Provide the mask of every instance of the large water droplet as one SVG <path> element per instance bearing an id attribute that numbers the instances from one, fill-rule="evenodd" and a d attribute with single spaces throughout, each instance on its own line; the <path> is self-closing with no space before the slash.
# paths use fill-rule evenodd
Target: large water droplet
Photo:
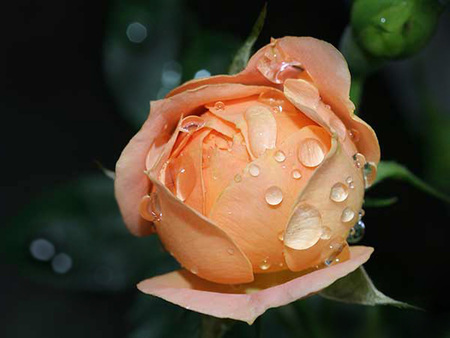
<path id="1" fill-rule="evenodd" d="M 345 207 L 341 215 L 341 221 L 345 223 L 349 222 L 353 220 L 355 216 L 355 212 L 349 207 Z"/>
<path id="2" fill-rule="evenodd" d="M 191 115 L 184 118 L 181 123 L 180 130 L 181 132 L 188 133 L 192 133 L 199 130 L 204 127 L 205 123 L 204 119 L 198 116 L 194 115 Z"/>
<path id="3" fill-rule="evenodd" d="M 365 225 L 363 221 L 359 220 L 350 230 L 347 238 L 347 242 L 350 244 L 354 244 L 360 241 L 363 237 L 365 233 Z"/>
<path id="4" fill-rule="evenodd" d="M 257 65 L 257 69 L 260 71 L 263 76 L 267 78 L 271 82 L 279 84 L 284 82 L 288 78 L 297 78 L 304 70 L 300 63 L 296 61 L 292 60 L 285 56 L 281 49 L 278 48 L 275 42 L 272 46 L 268 47 L 263 57 L 261 57 Z"/>
<path id="5" fill-rule="evenodd" d="M 302 176 L 300 171 L 296 169 L 295 168 L 292 172 L 292 177 L 297 180 L 301 178 Z"/>
<path id="6" fill-rule="evenodd" d="M 215 110 L 221 111 L 221 110 L 225 109 L 225 104 L 221 101 L 217 101 L 214 105 Z"/>
<path id="7" fill-rule="evenodd" d="M 325 156 L 325 152 L 320 142 L 313 138 L 308 138 L 303 140 L 300 145 L 298 149 L 298 159 L 304 166 L 309 167 L 315 167 L 322 163 Z"/>
<path id="8" fill-rule="evenodd" d="M 370 162 L 368 162 L 364 165 L 363 172 L 364 180 L 365 184 L 365 188 L 369 188 L 374 182 L 376 178 L 377 174 L 377 167 L 374 163 Z"/>
<path id="9" fill-rule="evenodd" d="M 282 202 L 283 198 L 283 194 L 281 189 L 279 187 L 275 186 L 271 186 L 266 190 L 265 197 L 266 202 L 270 205 L 274 206 L 278 205 Z"/>
<path id="10" fill-rule="evenodd" d="M 260 172 L 260 170 L 259 166 L 253 163 L 249 165 L 249 174 L 254 177 L 255 177 L 259 176 Z"/>
<path id="11" fill-rule="evenodd" d="M 364 155 L 360 153 L 357 153 L 353 155 L 353 158 L 355 162 L 355 165 L 358 169 L 363 167 L 366 163 L 365 157 Z"/>
<path id="12" fill-rule="evenodd" d="M 334 184 L 330 192 L 330 199 L 335 202 L 341 202 L 346 200 L 348 196 L 349 191 L 347 186 L 341 182 L 337 182 L 339 183 Z"/>
<path id="13" fill-rule="evenodd" d="M 283 151 L 279 150 L 274 153 L 274 159 L 278 162 L 280 163 L 285 161 L 286 157 Z"/>
<path id="14" fill-rule="evenodd" d="M 153 222 L 157 222 L 161 221 L 162 215 L 159 198 L 156 191 L 154 191 L 148 195 L 144 196 L 141 202 L 139 210 L 142 217 L 147 220 Z"/>
<path id="15" fill-rule="evenodd" d="M 271 263 L 270 263 L 268 258 L 266 258 L 260 263 L 259 267 L 262 268 L 260 269 L 266 271 L 267 270 L 271 267 Z"/>
<path id="16" fill-rule="evenodd" d="M 287 227 L 285 232 L 284 239 L 285 245 L 293 249 L 300 250 L 308 249 L 309 248 L 316 244 L 322 234 L 322 221 L 320 212 L 314 207 L 305 203 L 296 207 Z"/>

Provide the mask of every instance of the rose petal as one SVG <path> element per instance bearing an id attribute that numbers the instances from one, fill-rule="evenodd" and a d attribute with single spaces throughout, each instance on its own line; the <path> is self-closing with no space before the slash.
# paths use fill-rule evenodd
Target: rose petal
<path id="1" fill-rule="evenodd" d="M 264 288 L 271 284 L 264 280 L 268 275 L 257 276 L 254 282 L 240 287 L 230 286 L 212 283 L 201 279 L 184 270 L 177 271 L 145 280 L 138 284 L 138 289 L 144 293 L 156 296 L 188 309 L 221 318 L 229 318 L 247 322 L 251 324 L 268 309 L 285 305 L 297 300 L 311 295 L 327 287 L 337 280 L 352 272 L 367 261 L 373 252 L 373 248 L 360 246 L 350 247 L 351 256 L 349 260 L 323 269 L 317 270 L 291 280 L 295 274 L 291 274 L 278 281 L 283 283 L 249 294 L 242 294 L 250 289 L 256 290 L 260 288 L 262 283 Z"/>
<path id="2" fill-rule="evenodd" d="M 283 232 L 286 226 L 288 219 L 298 195 L 307 182 L 315 168 L 305 168 L 299 161 L 297 151 L 298 145 L 305 139 L 313 139 L 321 143 L 326 154 L 330 146 L 330 136 L 323 128 L 316 126 L 307 126 L 298 131 L 290 137 L 276 150 L 267 151 L 260 157 L 247 166 L 241 174 L 241 181 L 233 181 L 222 193 L 211 210 L 209 217 L 222 229 L 226 231 L 252 262 L 254 272 L 268 272 L 285 269 L 283 253 L 283 244 L 279 238 L 279 234 Z M 269 205 L 266 199 L 266 195 L 270 187 L 278 187 L 283 194 L 281 203 L 275 206 Z M 285 157 L 284 161 L 278 162 L 274 156 L 278 150 L 282 151 Z M 260 173 L 256 176 L 252 175 L 250 171 L 251 166 L 257 166 Z M 293 170 L 297 170 L 302 175 L 302 179 L 297 179 L 292 176 Z"/>
<path id="3" fill-rule="evenodd" d="M 333 139 L 332 148 L 320 167 L 313 173 L 306 186 L 295 202 L 296 208 L 304 206 L 311 207 L 320 213 L 320 223 L 316 224 L 316 228 L 331 233 L 306 250 L 297 250 L 293 247 L 288 246 L 288 242 L 294 242 L 301 234 L 294 231 L 298 226 L 298 218 L 292 217 L 287 226 L 285 238 L 286 245 L 284 253 L 288 267 L 294 271 L 300 271 L 308 267 L 316 265 L 341 250 L 350 229 L 358 219 L 358 213 L 361 209 L 364 192 L 364 182 L 361 168 L 357 168 L 353 159 L 346 154 L 336 139 Z M 330 195 L 336 183 L 342 184 L 344 198 L 341 202 L 341 198 L 333 200 Z M 342 216 L 347 207 L 354 213 L 352 218 L 342 221 Z M 351 189 L 348 182 L 351 177 Z M 311 241 L 318 238 L 311 237 Z M 306 236 L 311 235 L 307 232 Z"/>
<path id="4" fill-rule="evenodd" d="M 226 233 L 198 212 L 191 208 L 173 195 L 163 184 L 151 174 L 149 176 L 156 188 L 161 215 L 161 220 L 155 223 L 157 232 L 166 249 L 186 268 L 204 279 L 220 283 L 238 283 L 253 281 L 253 274 L 251 266 L 247 258 Z"/>
<path id="5" fill-rule="evenodd" d="M 139 207 L 142 197 L 150 192 L 151 186 L 145 174 L 147 155 L 150 151 L 148 162 L 149 167 L 153 167 L 160 158 L 159 171 L 171 153 L 161 160 L 161 155 L 166 147 L 167 142 L 175 129 L 180 118 L 211 102 L 219 100 L 226 100 L 258 95 L 267 88 L 255 86 L 247 86 L 239 84 L 219 84 L 193 89 L 167 99 L 151 102 L 151 113 L 139 132 L 130 141 L 123 151 L 116 165 L 115 193 L 117 201 L 125 223 L 132 234 L 142 236 L 152 233 L 151 222 L 143 219 L 139 213 Z"/>
<path id="6" fill-rule="evenodd" d="M 357 116 L 353 115 L 354 106 L 349 97 L 350 83 L 351 79 L 347 64 L 341 53 L 330 44 L 324 41 L 309 37 L 282 37 L 263 47 L 252 56 L 246 67 L 241 73 L 231 76 L 220 75 L 198 80 L 190 81 L 172 91 L 168 96 L 174 95 L 183 91 L 209 84 L 226 83 L 237 83 L 270 86 L 269 85 L 282 90 L 282 84 L 276 85 L 262 75 L 258 70 L 258 65 L 265 57 L 268 50 L 274 47 L 274 43 L 291 61 L 301 65 L 305 70 L 318 90 L 324 102 L 332 107 L 336 114 L 349 129 L 355 129 L 359 131 L 360 135 L 357 146 L 359 151 L 364 154 L 369 161 L 378 163 L 380 158 L 380 150 L 374 130 Z"/>

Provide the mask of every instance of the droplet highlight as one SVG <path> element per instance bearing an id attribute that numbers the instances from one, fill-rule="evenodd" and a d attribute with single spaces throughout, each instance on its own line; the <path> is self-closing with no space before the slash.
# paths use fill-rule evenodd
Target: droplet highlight
<path id="1" fill-rule="evenodd" d="M 265 271 L 269 269 L 271 267 L 271 263 L 270 263 L 268 258 L 265 258 L 260 264 L 259 266 L 261 270 Z"/>
<path id="2" fill-rule="evenodd" d="M 221 101 L 217 101 L 214 105 L 214 109 L 220 111 L 225 109 L 225 104 Z"/>
<path id="3" fill-rule="evenodd" d="M 348 132 L 348 134 L 351 140 L 355 143 L 359 141 L 360 139 L 360 134 L 358 130 L 354 129 L 349 129 Z"/>
<path id="4" fill-rule="evenodd" d="M 325 152 L 323 148 L 321 143 L 317 140 L 313 138 L 308 138 L 302 141 L 298 149 L 298 159 L 304 166 L 309 167 L 315 167 L 321 164 L 325 157 Z"/>
<path id="5" fill-rule="evenodd" d="M 204 127 L 205 123 L 204 119 L 200 117 L 195 115 L 191 115 L 184 118 L 181 123 L 180 130 L 181 132 L 188 133 L 193 133 L 199 130 Z"/>
<path id="6" fill-rule="evenodd" d="M 349 222 L 353 220 L 355 216 L 355 212 L 349 207 L 345 207 L 341 215 L 341 221 L 345 223 Z"/>
<path id="7" fill-rule="evenodd" d="M 347 238 L 347 242 L 350 244 L 354 244 L 359 242 L 364 236 L 365 232 L 365 226 L 364 222 L 360 219 L 350 230 Z"/>
<path id="8" fill-rule="evenodd" d="M 283 151 L 279 150 L 274 153 L 274 158 L 277 162 L 281 163 L 285 161 L 286 160 L 286 156 Z"/>
<path id="9" fill-rule="evenodd" d="M 283 195 L 282 191 L 279 187 L 275 186 L 270 186 L 266 191 L 265 195 L 265 199 L 268 204 L 272 206 L 276 206 L 280 204 L 281 203 L 283 199 Z"/>
<path id="10" fill-rule="evenodd" d="M 293 176 L 291 177 L 297 180 L 301 178 L 302 176 L 300 171 L 296 169 L 294 169 L 291 174 Z"/>
<path id="11" fill-rule="evenodd" d="M 364 155 L 360 153 L 357 153 L 353 155 L 353 158 L 355 162 L 355 166 L 359 169 L 363 167 L 366 163 L 365 157 Z"/>
<path id="12" fill-rule="evenodd" d="M 330 193 L 330 199 L 335 202 L 342 202 L 346 200 L 348 196 L 349 192 L 349 191 L 348 187 L 344 184 L 340 182 L 338 182 L 332 186 Z"/>
<path id="13" fill-rule="evenodd" d="M 249 174 L 254 177 L 258 177 L 260 173 L 260 167 L 257 165 L 253 163 L 251 165 L 250 163 L 249 170 Z"/>
<path id="14" fill-rule="evenodd" d="M 373 185 L 377 175 L 377 167 L 374 163 L 370 162 L 368 162 L 364 165 L 363 170 L 363 174 L 365 186 L 365 188 L 368 188 Z"/>
<path id="15" fill-rule="evenodd" d="M 322 233 L 320 237 L 321 239 L 326 240 L 331 238 L 332 232 L 331 228 L 330 228 L 326 226 L 325 226 L 323 227 L 322 228 Z"/>
<path id="16" fill-rule="evenodd" d="M 312 247 L 320 238 L 322 234 L 322 219 L 319 210 L 308 204 L 304 203 L 297 206 L 292 215 L 285 232 L 284 237 L 284 242 L 286 246 L 296 250 L 303 250 Z"/>

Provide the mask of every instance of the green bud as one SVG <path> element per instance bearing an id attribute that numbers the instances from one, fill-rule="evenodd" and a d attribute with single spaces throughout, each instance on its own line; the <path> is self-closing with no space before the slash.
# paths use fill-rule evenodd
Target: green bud
<path id="1" fill-rule="evenodd" d="M 403 58 L 411 55 L 417 52 L 426 44 L 433 34 L 438 22 L 439 17 L 444 7 L 438 0 L 355 0 L 352 7 L 351 18 L 351 23 L 354 37 L 362 49 L 371 56 L 376 58 L 393 59 Z"/>

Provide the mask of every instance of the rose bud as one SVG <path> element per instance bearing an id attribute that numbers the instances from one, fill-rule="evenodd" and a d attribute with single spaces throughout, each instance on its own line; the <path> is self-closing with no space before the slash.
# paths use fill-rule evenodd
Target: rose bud
<path id="1" fill-rule="evenodd" d="M 141 282 L 137 287 L 142 291 L 202 313 L 252 322 L 268 308 L 283 305 L 321 290 L 366 262 L 374 249 L 365 247 L 349 247 L 346 239 L 361 210 L 365 188 L 374 180 L 380 155 L 377 139 L 372 129 L 353 113 L 354 105 L 349 99 L 350 75 L 344 58 L 331 44 L 309 37 L 286 37 L 272 41 L 255 54 L 241 73 L 231 76 L 222 75 L 190 81 L 175 89 L 164 99 L 151 102 L 150 115 L 142 128 L 126 147 L 117 163 L 115 187 L 117 200 L 126 225 L 134 235 L 143 236 L 156 232 L 164 246 L 184 269 Z"/>

